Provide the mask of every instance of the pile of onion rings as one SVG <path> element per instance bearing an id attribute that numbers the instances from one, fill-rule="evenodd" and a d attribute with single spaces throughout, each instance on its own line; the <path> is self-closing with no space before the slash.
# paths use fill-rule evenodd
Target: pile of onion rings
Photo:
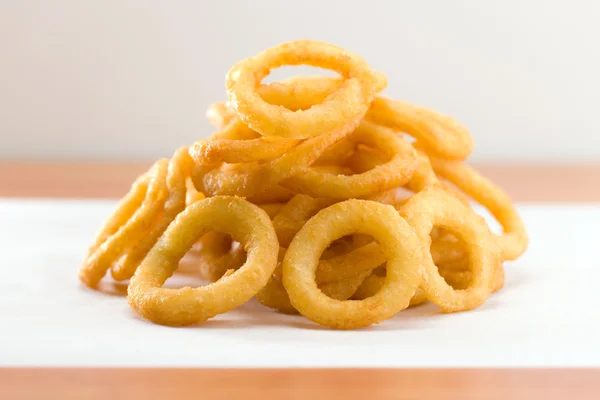
<path id="1" fill-rule="evenodd" d="M 141 317 L 159 324 L 177 326 L 202 323 L 254 299 L 268 308 L 287 314 L 299 314 L 318 324 L 336 329 L 356 329 L 385 321 L 407 308 L 431 301 L 447 314 L 477 308 L 504 285 L 504 261 L 516 260 L 528 249 L 526 229 L 510 198 L 504 191 L 465 163 L 475 146 L 467 129 L 454 119 L 426 108 L 381 96 L 388 83 L 385 75 L 372 69 L 362 57 L 333 45 L 312 40 L 299 40 L 278 45 L 234 64 L 226 76 L 227 100 L 212 104 L 205 114 L 217 132 L 175 152 L 171 159 L 161 159 L 137 179 L 96 236 L 79 271 L 80 280 L 89 288 L 96 288 L 109 270 L 112 280 L 128 281 L 128 303 Z M 261 83 L 273 68 L 306 65 L 337 71 L 339 77 L 299 77 L 268 84 Z M 162 287 L 173 274 L 193 275 L 208 282 L 207 286 L 174 288 Z M 485 207 L 504 229 L 501 233 L 492 232 L 485 219 L 474 211 L 473 202 Z"/>

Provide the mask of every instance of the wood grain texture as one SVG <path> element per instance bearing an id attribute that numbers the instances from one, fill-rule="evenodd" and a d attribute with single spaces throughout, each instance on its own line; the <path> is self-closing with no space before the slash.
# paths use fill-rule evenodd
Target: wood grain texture
<path id="1" fill-rule="evenodd" d="M 142 399 L 146 400 L 195 398 L 210 399 L 241 399 L 245 400 L 268 399 L 304 400 L 321 399 L 335 400 L 366 399 L 457 399 L 464 400 L 475 399 L 496 400 L 519 399 L 535 400 L 572 399 L 598 399 L 600 371 L 589 369 L 527 369 L 521 370 L 505 369 L 292 369 L 58 369 L 0 369 L 0 399 L 61 399 L 65 400 L 94 399 Z"/>
<path id="2" fill-rule="evenodd" d="M 548 400 L 565 398 L 596 399 L 600 390 L 600 369 L 370 369 L 366 370 L 346 369 L 150 369 L 125 368 L 110 369 L 0 368 L 0 399 L 144 399 L 187 398 L 242 399 L 247 400 L 271 398 L 286 399 L 489 399 L 541 399 Z M 0 163 L 0 197 L 116 198 L 124 194 L 135 177 L 148 168 L 151 163 L 121 164 L 70 164 Z M 590 166 L 479 165 L 481 172 L 500 185 L 518 202 L 600 202 L 600 165 Z"/>
<path id="3" fill-rule="evenodd" d="M 125 194 L 134 178 L 143 172 L 151 165 L 147 163 L 91 164 L 40 163 L 0 163 L 0 195 L 9 197 L 116 198 Z M 589 202 L 600 201 L 600 165 L 495 165 L 483 164 L 477 166 L 483 174 L 504 188 L 515 201 L 522 202 Z"/>

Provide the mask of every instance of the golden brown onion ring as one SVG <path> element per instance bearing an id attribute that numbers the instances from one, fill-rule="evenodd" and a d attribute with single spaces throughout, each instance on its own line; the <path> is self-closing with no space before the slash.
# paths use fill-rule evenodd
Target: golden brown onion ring
<path id="1" fill-rule="evenodd" d="M 483 304 L 489 295 L 494 269 L 500 259 L 500 252 L 484 219 L 478 216 L 458 199 L 442 189 L 432 187 L 416 194 L 407 201 L 400 209 L 400 214 L 414 227 L 423 246 L 423 257 L 424 277 L 421 287 L 426 294 L 428 299 L 439 306 L 446 312 L 455 312 L 473 309 Z M 430 234 L 434 226 L 441 226 L 457 235 L 462 239 L 471 261 L 469 264 L 473 275 L 469 287 L 463 290 L 456 290 L 445 281 L 434 262 L 431 255 L 431 239 Z"/>
<path id="2" fill-rule="evenodd" d="M 390 206 L 363 200 L 348 200 L 333 205 L 321 211 L 308 221 L 295 237 L 287 251 L 283 263 L 283 284 L 290 297 L 291 304 L 303 315 L 317 323 L 334 328 L 349 329 L 367 326 L 389 318 L 407 307 L 420 282 L 422 247 L 412 227 Z M 320 255 L 331 241 L 355 233 L 372 235 L 378 241 L 387 261 L 387 273 L 383 287 L 375 296 L 359 301 L 339 301 L 328 297 L 319 290 L 315 281 L 315 274 Z"/>
<path id="3" fill-rule="evenodd" d="M 220 196 L 199 201 L 191 205 L 177 217 L 140 265 L 131 281 L 128 290 L 128 298 L 130 306 L 143 317 L 156 323 L 168 325 L 185 325 L 202 322 L 217 315 L 228 311 L 248 301 L 266 285 L 277 264 L 278 245 L 276 235 L 269 217 L 263 210 L 240 198 Z M 199 238 L 210 230 L 228 233 L 247 250 L 247 260 L 238 270 L 207 286 L 195 288 L 186 287 L 178 289 L 170 289 L 161 287 L 177 268 L 178 262 Z"/>
<path id="4" fill-rule="evenodd" d="M 339 131 L 351 120 L 362 118 L 376 93 L 388 85 L 384 76 L 372 70 L 364 60 L 357 55 L 335 46 L 326 43 L 310 40 L 299 40 L 278 45 L 235 64 L 228 73 L 226 86 L 230 104 L 243 122 L 262 135 L 292 139 L 307 138 Z M 330 95 L 320 104 L 314 106 L 307 110 L 299 110 L 293 111 L 282 106 L 270 104 L 263 99 L 256 89 L 264 78 L 274 69 L 284 65 L 310 65 L 334 70 L 344 77 L 344 81 L 339 88 Z"/>
<path id="5" fill-rule="evenodd" d="M 168 168 L 168 160 L 162 159 L 154 164 L 150 171 L 135 181 L 130 191 L 118 204 L 113 214 L 105 223 L 97 235 L 93 245 L 89 249 L 87 254 L 79 271 L 79 278 L 87 287 L 95 288 L 106 273 L 138 240 L 150 231 L 162 209 L 167 197 L 166 179 Z"/>

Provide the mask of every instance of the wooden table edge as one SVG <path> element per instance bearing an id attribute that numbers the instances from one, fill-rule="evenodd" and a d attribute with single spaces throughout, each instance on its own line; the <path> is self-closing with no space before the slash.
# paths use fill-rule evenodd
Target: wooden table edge
<path id="1" fill-rule="evenodd" d="M 568 398 L 585 399 L 597 398 L 600 388 L 600 369 L 539 369 L 489 369 L 429 368 L 391 369 L 387 368 L 367 369 L 279 368 L 275 369 L 135 368 L 20 368 L 0 369 L 0 396 L 7 399 L 51 398 L 72 399 L 126 399 L 143 398 L 147 400 L 169 398 L 242 398 L 246 400 L 269 398 L 296 399 L 316 398 L 337 399 L 493 399 L 543 399 L 547 400 Z"/>

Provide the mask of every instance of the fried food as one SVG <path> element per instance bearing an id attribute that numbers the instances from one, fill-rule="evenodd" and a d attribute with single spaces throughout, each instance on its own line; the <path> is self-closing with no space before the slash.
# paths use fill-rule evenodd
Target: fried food
<path id="1" fill-rule="evenodd" d="M 277 264 L 278 245 L 276 235 L 268 215 L 260 208 L 242 199 L 218 196 L 196 202 L 185 209 L 169 227 L 138 268 L 128 288 L 128 298 L 130 306 L 146 319 L 160 324 L 177 326 L 203 322 L 211 318 L 241 305 L 253 297 L 265 286 Z M 211 230 L 227 233 L 247 250 L 247 260 L 238 270 L 223 277 L 210 285 L 196 288 L 185 287 L 180 289 L 170 289 L 161 287 L 176 269 L 179 261 L 198 239 Z"/>
<path id="2" fill-rule="evenodd" d="M 188 148 L 179 148 L 169 162 L 166 180 L 167 198 L 161 211 L 151 230 L 130 249 L 124 258 L 112 267 L 111 271 L 112 277 L 116 280 L 126 280 L 132 277 L 137 267 L 157 241 L 173 220 L 185 209 L 188 190 L 187 187 L 187 179 L 189 178 L 192 161 L 188 153 Z"/>
<path id="3" fill-rule="evenodd" d="M 421 286 L 428 299 L 438 305 L 446 312 L 453 312 L 469 310 L 478 307 L 488 298 L 495 268 L 500 259 L 500 251 L 485 221 L 455 197 L 450 195 L 447 191 L 435 188 L 430 188 L 416 194 L 403 204 L 399 211 L 402 216 L 414 227 L 422 244 L 423 256 L 422 261 L 423 269 L 423 279 Z M 468 286 L 460 290 L 456 290 L 444 280 L 433 260 L 431 254 L 431 238 L 430 233 L 434 226 L 441 226 L 462 238 L 467 248 L 470 261 L 471 278 Z"/>
<path id="4" fill-rule="evenodd" d="M 252 131 L 238 119 L 234 118 L 223 130 L 216 133 L 206 140 L 200 140 L 193 144 L 190 151 L 196 162 L 203 164 L 234 163 L 245 163 L 263 161 L 269 161 L 282 156 L 287 152 L 297 146 L 300 140 L 262 137 L 258 134 Z"/>
<path id="5" fill-rule="evenodd" d="M 363 120 L 356 130 L 343 140 L 357 144 L 361 143 L 377 149 L 390 160 L 375 166 L 368 171 L 348 176 L 339 174 L 324 172 L 314 168 L 306 167 L 301 168 L 298 174 L 285 181 L 283 185 L 296 192 L 308 194 L 315 197 L 320 197 L 341 199 L 358 198 L 375 194 L 392 188 L 401 186 L 410 180 L 417 165 L 417 153 L 410 144 L 390 130 Z"/>
<path id="6" fill-rule="evenodd" d="M 378 97 L 373 101 L 365 118 L 376 123 L 407 134 L 422 142 L 423 146 L 431 152 L 446 159 L 463 160 L 469 156 L 473 149 L 473 142 L 468 130 L 454 119 L 425 108 L 416 106 L 406 102 L 397 101 L 382 97 Z"/>
<path id="7" fill-rule="evenodd" d="M 292 304 L 302 315 L 322 325 L 338 329 L 351 329 L 368 326 L 390 318 L 408 306 L 421 281 L 422 246 L 414 230 L 398 213 L 392 206 L 364 200 L 348 200 L 333 205 L 319 212 L 305 224 L 294 238 L 284 257 L 283 266 L 283 283 Z M 374 296 L 358 301 L 342 301 L 330 298 L 317 288 L 315 276 L 320 254 L 325 250 L 331 241 L 355 233 L 359 233 L 374 236 L 386 258 L 386 277 L 383 286 Z"/>
<path id="8" fill-rule="evenodd" d="M 347 125 L 352 125 L 364 115 L 376 93 L 387 86 L 387 81 L 384 76 L 372 70 L 361 57 L 336 46 L 312 40 L 301 40 L 282 44 L 266 50 L 253 57 L 242 60 L 233 66 L 227 75 L 226 87 L 230 105 L 244 123 L 263 136 L 296 139 L 307 138 L 346 130 Z M 266 102 L 259 94 L 256 89 L 263 79 L 274 69 L 286 65 L 308 65 L 335 70 L 345 79 L 340 87 L 321 103 L 306 110 L 292 110 Z"/>
<path id="9" fill-rule="evenodd" d="M 106 273 L 121 257 L 125 256 L 127 251 L 135 246 L 140 238 L 144 237 L 152 228 L 167 198 L 166 179 L 168 168 L 168 160 L 162 159 L 155 163 L 148 173 L 144 174 L 134 182 L 130 191 L 118 204 L 112 216 L 108 218 L 104 225 L 98 233 L 94 242 L 90 247 L 79 271 L 79 278 L 85 285 L 94 289 Z"/>
<path id="10" fill-rule="evenodd" d="M 447 313 L 467 311 L 481 306 L 505 285 L 505 261 L 518 259 L 529 246 L 525 226 L 507 193 L 465 163 L 475 147 L 468 129 L 453 118 L 424 107 L 382 96 L 388 79 L 359 56 L 337 46 L 313 40 L 299 40 L 275 46 L 235 64 L 227 73 L 225 87 L 227 100 L 212 103 L 205 115 L 216 131 L 177 151 L 171 158 L 158 160 L 149 171 L 139 177 L 101 228 L 83 261 L 78 277 L 86 285 L 94 289 L 109 269 L 114 280 L 128 280 L 128 303 L 141 317 L 159 324 L 176 326 L 202 323 L 254 299 L 267 308 L 304 317 L 332 329 L 354 329 L 381 323 L 407 308 L 429 301 Z M 338 72 L 338 76 L 298 76 L 272 83 L 262 83 L 274 68 L 297 65 L 315 66 Z M 195 276 L 209 282 L 206 287 L 171 289 L 162 286 L 175 272 Z M 504 229 L 496 236 L 471 206 L 472 200 L 487 208 Z"/>
<path id="11" fill-rule="evenodd" d="M 488 209 L 504 229 L 504 233 L 496 238 L 496 242 L 502 251 L 502 255 L 505 260 L 515 260 L 523 254 L 528 245 L 528 238 L 524 224 L 508 195 L 499 187 L 466 164 L 459 162 L 454 162 L 437 158 L 431 156 L 431 161 L 435 172 L 452 183 L 470 197 Z"/>

